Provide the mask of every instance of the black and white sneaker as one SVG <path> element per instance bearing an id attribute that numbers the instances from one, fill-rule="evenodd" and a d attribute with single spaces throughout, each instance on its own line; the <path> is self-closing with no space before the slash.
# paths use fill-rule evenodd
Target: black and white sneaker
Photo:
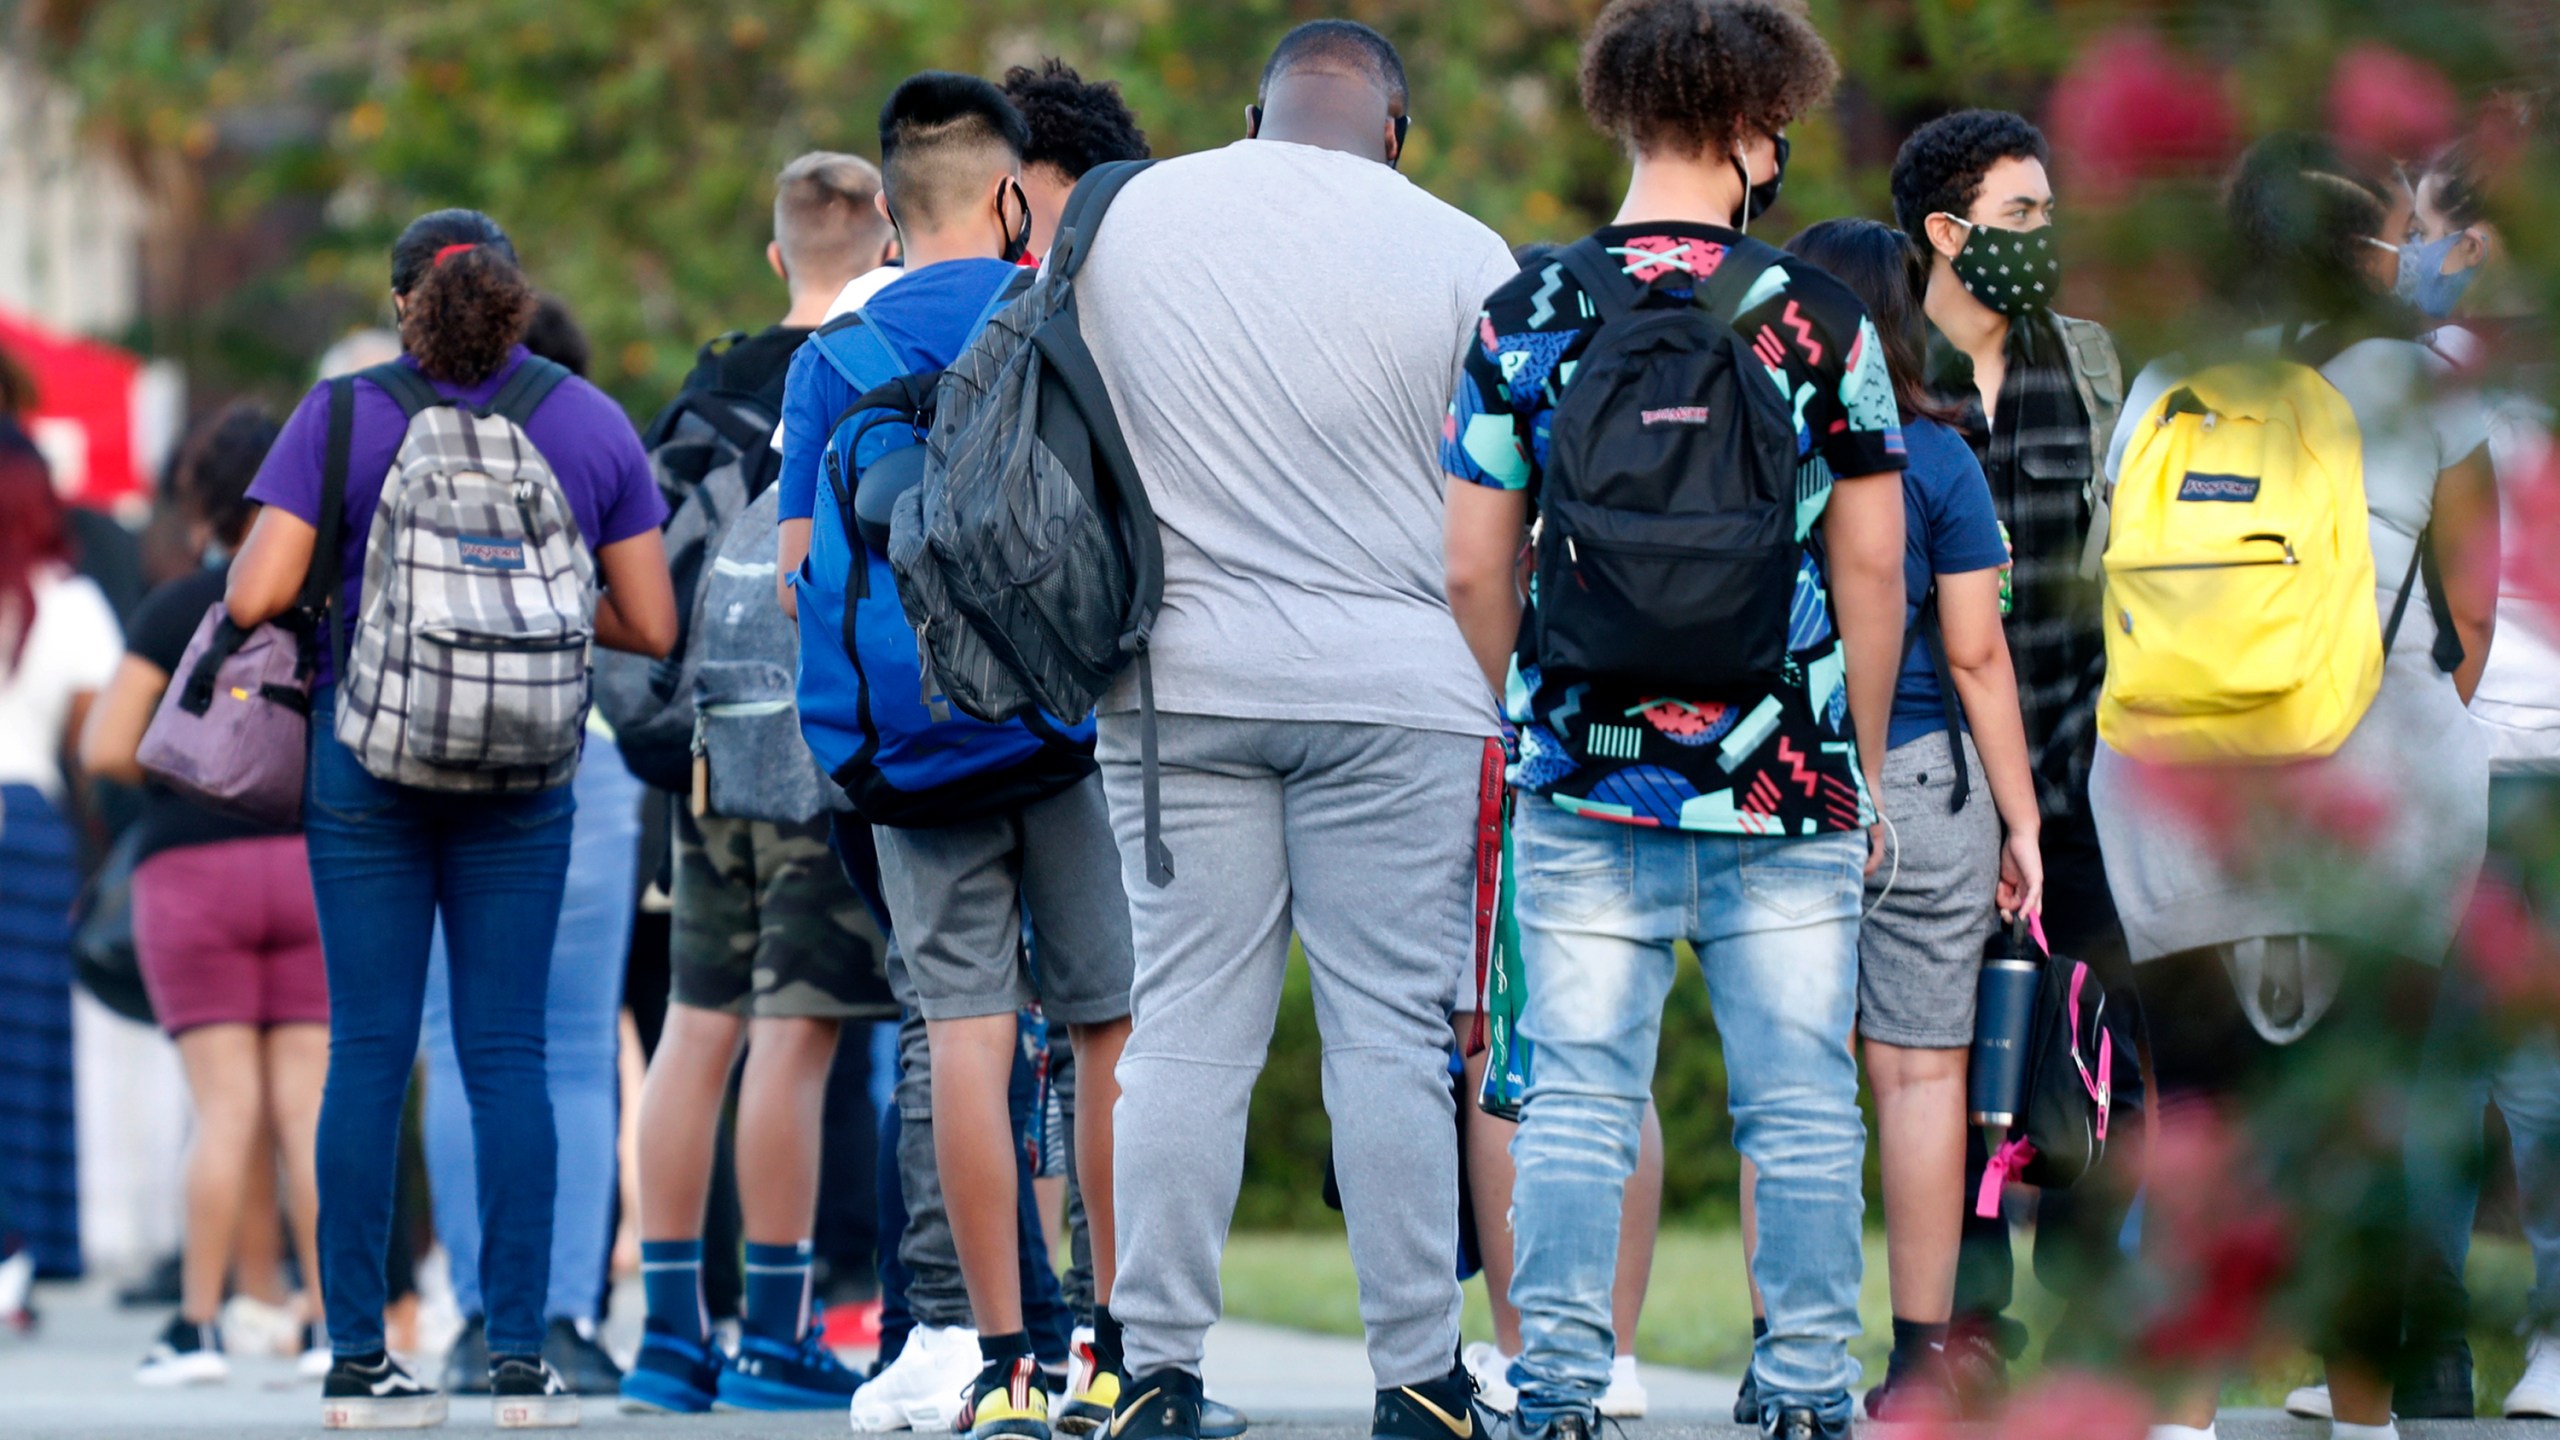
<path id="1" fill-rule="evenodd" d="M 575 1427 L 581 1423 L 580 1401 L 550 1364 L 536 1357 L 509 1356 L 493 1359 L 488 1373 L 495 1426 L 506 1429 Z"/>
<path id="2" fill-rule="evenodd" d="M 423 1429 L 442 1425 L 448 1416 L 446 1396 L 419 1381 L 387 1355 L 377 1354 L 364 1364 L 343 1356 L 336 1358 L 323 1382 L 323 1426 L 333 1430 Z"/>
<path id="3" fill-rule="evenodd" d="M 218 1328 L 210 1324 L 196 1324 L 174 1316 L 147 1352 L 136 1372 L 136 1382 L 149 1387 L 172 1387 L 221 1383 L 229 1378 L 229 1367 L 221 1346 Z"/>
<path id="4" fill-rule="evenodd" d="M 1479 1417 L 1490 1418 L 1482 1409 L 1473 1378 L 1462 1363 L 1440 1379 L 1419 1384 L 1382 1389 L 1376 1392 L 1371 1433 L 1373 1440 L 1477 1440 L 1478 1432 L 1489 1428 Z"/>

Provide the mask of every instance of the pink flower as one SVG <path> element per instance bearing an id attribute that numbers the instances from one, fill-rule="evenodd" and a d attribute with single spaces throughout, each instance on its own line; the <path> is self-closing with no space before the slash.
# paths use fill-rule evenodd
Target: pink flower
<path id="1" fill-rule="evenodd" d="M 2363 43 L 2346 52 L 2333 69 L 2327 108 L 2331 133 L 2342 142 L 2374 153 L 2406 160 L 2422 158 L 2453 138 L 2462 124 L 2461 104 L 2453 87 L 2435 67 L 2377 42 Z"/>
<path id="2" fill-rule="evenodd" d="M 2089 45 L 2057 83 L 2050 129 L 2074 184 L 2087 186 L 2103 198 L 2120 196 L 2131 181 L 2216 170 L 2229 156 L 2237 129 L 2222 70 L 2173 53 L 2148 30 L 2121 28 Z"/>

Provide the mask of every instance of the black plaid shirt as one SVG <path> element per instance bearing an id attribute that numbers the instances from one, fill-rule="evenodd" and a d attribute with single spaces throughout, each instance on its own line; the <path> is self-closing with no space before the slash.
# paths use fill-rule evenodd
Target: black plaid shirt
<path id="1" fill-rule="evenodd" d="M 2096 706 L 2105 668 L 2098 586 L 2078 573 L 2090 521 L 2086 488 L 2105 457 L 2093 455 L 2089 424 L 2061 338 L 2049 319 L 2039 316 L 2012 324 L 1996 422 L 1987 421 L 1969 358 L 1933 335 L 1929 378 L 1938 395 L 1961 409 L 1958 425 L 1981 462 L 2013 554 L 2012 606 L 2006 625 L 2043 815 L 2048 823 L 2088 820 L 2087 782 L 2096 744 Z"/>

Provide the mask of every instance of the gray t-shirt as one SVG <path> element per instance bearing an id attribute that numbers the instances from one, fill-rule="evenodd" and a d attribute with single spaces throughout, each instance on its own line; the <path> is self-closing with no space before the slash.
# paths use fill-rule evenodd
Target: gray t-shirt
<path id="1" fill-rule="evenodd" d="M 1327 149 L 1255 139 L 1161 163 L 1131 182 L 1112 207 L 1077 283 L 1082 324 L 1164 532 L 1166 596 L 1153 641 L 1155 700 L 1163 711 L 1243 718 L 1372 723 L 1468 734 L 1495 733 L 1495 707 L 1446 604 L 1439 439 L 1447 403 L 1484 297 L 1516 271 L 1501 238 L 1384 165 Z M 1125 677 L 1101 708 L 1134 709 L 1134 682 Z"/>

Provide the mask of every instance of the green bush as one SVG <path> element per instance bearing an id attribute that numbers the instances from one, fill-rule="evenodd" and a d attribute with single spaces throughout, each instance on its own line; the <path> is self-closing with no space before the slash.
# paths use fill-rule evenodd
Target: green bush
<path id="1" fill-rule="evenodd" d="M 1322 1103 L 1319 1048 L 1306 966 L 1294 949 L 1268 1063 L 1254 1093 L 1243 1189 L 1236 1217 L 1237 1229 L 1301 1228 L 1326 1223 L 1321 1189 L 1331 1132 Z M 1723 1055 L 1698 966 L 1683 945 L 1679 975 L 1666 1006 L 1655 1087 L 1666 1143 L 1665 1215 L 1671 1223 L 1730 1225 L 1736 1219 L 1739 1164 L 1726 1105 Z M 1874 1203 L 1874 1158 L 1871 1146 L 1868 1161 L 1870 1208 Z"/>

